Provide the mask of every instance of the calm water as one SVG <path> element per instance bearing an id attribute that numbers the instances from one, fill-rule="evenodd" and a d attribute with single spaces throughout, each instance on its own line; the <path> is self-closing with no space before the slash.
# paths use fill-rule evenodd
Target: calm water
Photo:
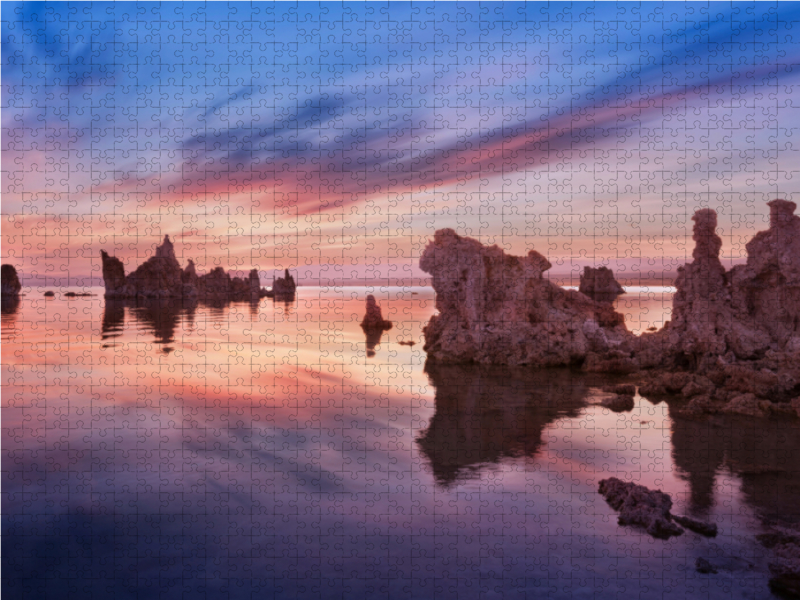
<path id="1" fill-rule="evenodd" d="M 800 449 L 800 432 L 791 423 L 739 420 L 690 421 L 670 418 L 671 406 L 637 397 L 634 412 L 615 414 L 599 406 L 604 378 L 567 371 L 463 367 L 425 368 L 421 329 L 434 310 L 429 288 L 301 288 L 296 302 L 183 306 L 103 301 L 101 288 L 95 298 L 44 298 L 34 289 L 16 306 L 5 305 L 2 320 L 2 597 L 103 598 L 759 598 L 767 597 L 767 553 L 752 541 L 769 517 L 792 515 L 800 504 L 800 487 L 793 462 Z M 612 475 L 670 492 L 678 512 L 716 521 L 721 534 L 712 541 L 689 532 L 665 542 L 616 524 L 616 515 L 596 492 L 598 480 Z M 663 290 L 619 301 L 634 330 L 661 324 L 665 317 Z M 367 293 L 374 293 L 394 327 L 379 339 L 366 340 L 359 326 Z M 696 557 L 706 557 L 720 569 L 719 575 L 700 575 L 693 569 Z"/>

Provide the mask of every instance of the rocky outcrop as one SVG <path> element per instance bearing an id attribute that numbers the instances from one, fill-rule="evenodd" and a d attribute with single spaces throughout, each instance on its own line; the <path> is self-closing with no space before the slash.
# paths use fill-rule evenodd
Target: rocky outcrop
<path id="1" fill-rule="evenodd" d="M 623 316 L 615 311 L 610 304 L 597 302 L 577 291 L 563 289 L 542 276 L 552 266 L 543 255 L 531 250 L 526 257 L 508 256 L 498 246 L 485 247 L 476 240 L 460 236 L 450 229 L 439 230 L 420 258 L 420 268 L 431 275 L 439 314 L 432 317 L 424 330 L 428 359 L 446 363 L 482 363 L 489 364 L 549 366 L 579 365 L 590 361 L 598 371 L 620 366 L 628 370 L 633 336 L 625 328 Z"/>
<path id="2" fill-rule="evenodd" d="M 715 231 L 717 220 L 716 213 L 710 209 L 699 210 L 695 215 L 693 262 L 680 269 L 673 304 L 673 319 L 665 329 L 667 348 L 678 366 L 703 369 L 716 362 L 716 357 L 727 356 L 727 362 L 761 359 L 769 352 L 800 353 L 800 217 L 794 215 L 795 203 L 782 200 L 774 200 L 768 203 L 771 212 L 769 230 L 758 233 L 746 246 L 747 262 L 726 272 L 719 259 L 722 241 Z"/>
<path id="3" fill-rule="evenodd" d="M 366 331 L 371 330 L 375 330 L 384 331 L 392 328 L 392 322 L 383 319 L 381 309 L 373 295 L 368 295 L 366 299 L 366 313 L 360 325 L 362 329 Z"/>
<path id="4" fill-rule="evenodd" d="M 293 300 L 296 292 L 296 283 L 287 268 L 283 278 L 279 278 L 274 280 L 271 290 L 266 293 L 267 296 L 280 300 Z"/>
<path id="5" fill-rule="evenodd" d="M 257 270 L 252 269 L 247 279 L 232 277 L 221 267 L 217 267 L 207 274 L 198 277 L 193 261 L 190 259 L 185 269 L 181 268 L 176 257 L 173 244 L 167 235 L 162 244 L 156 248 L 155 254 L 142 264 L 133 272 L 126 276 L 122 262 L 118 259 L 101 250 L 103 275 L 107 298 L 153 298 L 157 299 L 178 298 L 190 300 L 227 301 L 241 301 L 254 300 L 267 295 L 266 291 L 261 289 Z"/>
<path id="6" fill-rule="evenodd" d="M 593 268 L 586 266 L 583 273 L 580 277 L 579 291 L 597 302 L 606 303 L 611 303 L 620 295 L 625 293 L 624 289 L 615 279 L 612 270 L 606 267 Z"/>
<path id="7" fill-rule="evenodd" d="M 644 528 L 652 537 L 664 539 L 683 534 L 684 530 L 679 524 L 702 535 L 713 537 L 718 533 L 716 525 L 702 522 L 688 517 L 680 517 L 671 515 L 672 501 L 669 495 L 658 490 L 651 490 L 643 486 L 612 477 L 599 481 L 599 493 L 604 496 L 609 505 L 620 513 L 618 524 Z"/>
<path id="8" fill-rule="evenodd" d="M 1 295 L 10 297 L 19 296 L 22 287 L 16 270 L 14 266 L 9 264 L 3 264 L 0 268 L 0 287 Z"/>

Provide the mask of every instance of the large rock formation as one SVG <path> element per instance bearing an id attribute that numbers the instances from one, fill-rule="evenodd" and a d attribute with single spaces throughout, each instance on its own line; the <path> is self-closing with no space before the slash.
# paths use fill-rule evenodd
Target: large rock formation
<path id="1" fill-rule="evenodd" d="M 3 264 L 0 268 L 0 287 L 1 295 L 10 297 L 19 296 L 22 287 L 16 270 L 14 266 L 9 264 Z"/>
<path id="2" fill-rule="evenodd" d="M 540 254 L 532 250 L 527 257 L 508 256 L 498 246 L 486 247 L 475 240 L 457 235 L 452 229 L 439 230 L 420 258 L 420 268 L 432 276 L 438 312 L 424 328 L 428 358 L 441 362 L 460 363 L 470 362 L 513 365 L 558 366 L 591 363 L 593 368 L 614 367 L 630 360 L 629 346 L 634 338 L 625 328 L 623 316 L 615 311 L 610 304 L 597 302 L 577 291 L 564 289 L 544 278 L 543 274 L 552 265 Z"/>
<path id="3" fill-rule="evenodd" d="M 580 278 L 580 282 L 579 291 L 597 302 L 611 303 L 620 295 L 625 293 L 624 289 L 615 279 L 612 270 L 606 267 L 593 268 L 586 266 L 583 273 Z"/>
<path id="4" fill-rule="evenodd" d="M 179 298 L 191 300 L 197 299 L 213 301 L 218 300 L 254 300 L 267 295 L 267 291 L 261 289 L 257 270 L 252 269 L 247 279 L 232 277 L 221 267 L 217 267 L 207 274 L 202 276 L 197 275 L 193 261 L 190 259 L 185 269 L 181 268 L 177 260 L 172 242 L 166 235 L 163 243 L 156 248 L 155 254 L 142 264 L 133 272 L 126 276 L 122 262 L 101 250 L 101 255 L 106 298 Z"/>
<path id="5" fill-rule="evenodd" d="M 669 353 L 675 358 L 677 366 L 704 369 L 715 363 L 718 356 L 728 356 L 728 361 L 761 359 L 769 352 L 800 353 L 800 217 L 793 214 L 797 204 L 781 200 L 768 202 L 771 210 L 769 230 L 758 233 L 746 246 L 747 264 L 735 266 L 727 273 L 718 258 L 722 241 L 715 231 L 717 220 L 714 210 L 704 209 L 695 213 L 693 262 L 679 269 L 673 306 L 673 319 L 665 328 Z"/>

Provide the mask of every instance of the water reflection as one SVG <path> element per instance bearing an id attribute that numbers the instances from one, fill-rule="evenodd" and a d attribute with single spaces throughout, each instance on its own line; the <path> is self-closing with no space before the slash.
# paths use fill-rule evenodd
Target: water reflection
<path id="1" fill-rule="evenodd" d="M 795 423 L 768 419 L 751 419 L 736 417 L 717 417 L 695 420 L 678 417 L 672 421 L 672 456 L 680 477 L 689 483 L 689 508 L 697 514 L 706 514 L 721 500 L 714 495 L 719 492 L 720 478 L 728 488 L 732 485 L 730 473 L 741 478 L 741 492 L 746 502 L 755 508 L 761 517 L 768 520 L 777 519 L 800 523 L 800 467 L 796 459 L 800 454 L 800 429 Z"/>
<path id="2" fill-rule="evenodd" d="M 381 343 L 381 339 L 384 332 L 382 329 L 368 329 L 364 331 L 366 340 L 366 357 L 373 357 L 376 355 L 375 348 Z"/>
<path id="3" fill-rule="evenodd" d="M 176 329 L 183 318 L 191 325 L 198 305 L 197 300 L 175 299 L 138 299 L 132 300 L 106 299 L 101 331 L 103 340 L 119 337 L 124 329 L 126 307 L 132 316 L 147 330 L 154 334 L 156 343 L 165 344 L 174 342 Z M 224 314 L 225 306 L 220 306 L 217 310 L 220 316 Z M 208 312 L 214 316 L 213 309 Z"/>
<path id="4" fill-rule="evenodd" d="M 417 440 L 422 452 L 429 461 L 438 484 L 449 486 L 461 480 L 477 476 L 481 467 L 489 463 L 496 463 L 506 457 L 534 456 L 542 443 L 542 431 L 560 417 L 575 418 L 584 406 L 587 393 L 586 379 L 568 370 L 534 370 L 523 368 L 494 367 L 479 365 L 439 365 L 428 363 L 425 370 L 436 391 L 435 412 L 427 429 Z"/>

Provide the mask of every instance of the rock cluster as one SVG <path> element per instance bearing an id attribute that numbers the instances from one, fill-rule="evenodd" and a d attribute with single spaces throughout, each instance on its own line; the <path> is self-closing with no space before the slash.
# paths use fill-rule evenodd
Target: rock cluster
<path id="1" fill-rule="evenodd" d="M 599 481 L 599 493 L 604 496 L 609 505 L 620 513 L 618 520 L 619 525 L 629 525 L 644 528 L 652 537 L 664 539 L 684 533 L 683 527 L 709 537 L 714 537 L 717 533 L 717 526 L 686 517 L 671 515 L 672 501 L 669 495 L 658 490 L 651 490 L 643 486 L 612 477 Z"/>
<path id="2" fill-rule="evenodd" d="M 206 275 L 198 276 L 193 262 L 190 258 L 185 269 L 181 268 L 177 260 L 172 242 L 166 235 L 163 243 L 156 248 L 155 254 L 142 264 L 133 272 L 126 276 L 123 264 L 120 260 L 101 251 L 103 277 L 106 298 L 172 298 L 210 300 L 256 300 L 268 293 L 260 287 L 257 269 L 250 270 L 248 278 L 231 277 L 222 267 L 217 267 Z"/>
<path id="3" fill-rule="evenodd" d="M 287 269 L 285 271 L 284 277 L 274 280 L 272 289 L 266 293 L 266 296 L 281 300 L 289 300 L 293 299 L 296 292 L 296 285 L 295 281 Z"/>
<path id="4" fill-rule="evenodd" d="M 624 289 L 615 279 L 612 270 L 606 267 L 593 268 L 586 266 L 583 273 L 580 277 L 579 291 L 597 302 L 611 303 L 620 295 L 625 293 Z"/>
<path id="5" fill-rule="evenodd" d="M 0 289 L 2 296 L 8 296 L 10 297 L 19 296 L 22 287 L 16 270 L 14 266 L 9 264 L 3 264 L 0 268 Z"/>
<path id="6" fill-rule="evenodd" d="M 424 330 L 426 351 L 430 359 L 445 363 L 476 363 L 514 365 L 525 364 L 544 367 L 587 364 L 591 370 L 629 370 L 630 348 L 633 338 L 624 326 L 624 319 L 608 302 L 598 302 L 577 291 L 563 289 L 542 276 L 551 266 L 544 256 L 533 250 L 525 257 L 509 256 L 496 246 L 486 247 L 476 240 L 460 236 L 450 229 L 436 231 L 434 239 L 425 249 L 420 259 L 420 268 L 431 275 L 439 314 L 432 317 Z"/>
<path id="7" fill-rule="evenodd" d="M 787 597 L 800 598 L 800 531 L 795 527 L 778 527 L 772 532 L 757 536 L 758 541 L 766 548 L 773 550 L 773 558 L 769 563 L 771 578 L 769 584 L 773 591 Z"/>

